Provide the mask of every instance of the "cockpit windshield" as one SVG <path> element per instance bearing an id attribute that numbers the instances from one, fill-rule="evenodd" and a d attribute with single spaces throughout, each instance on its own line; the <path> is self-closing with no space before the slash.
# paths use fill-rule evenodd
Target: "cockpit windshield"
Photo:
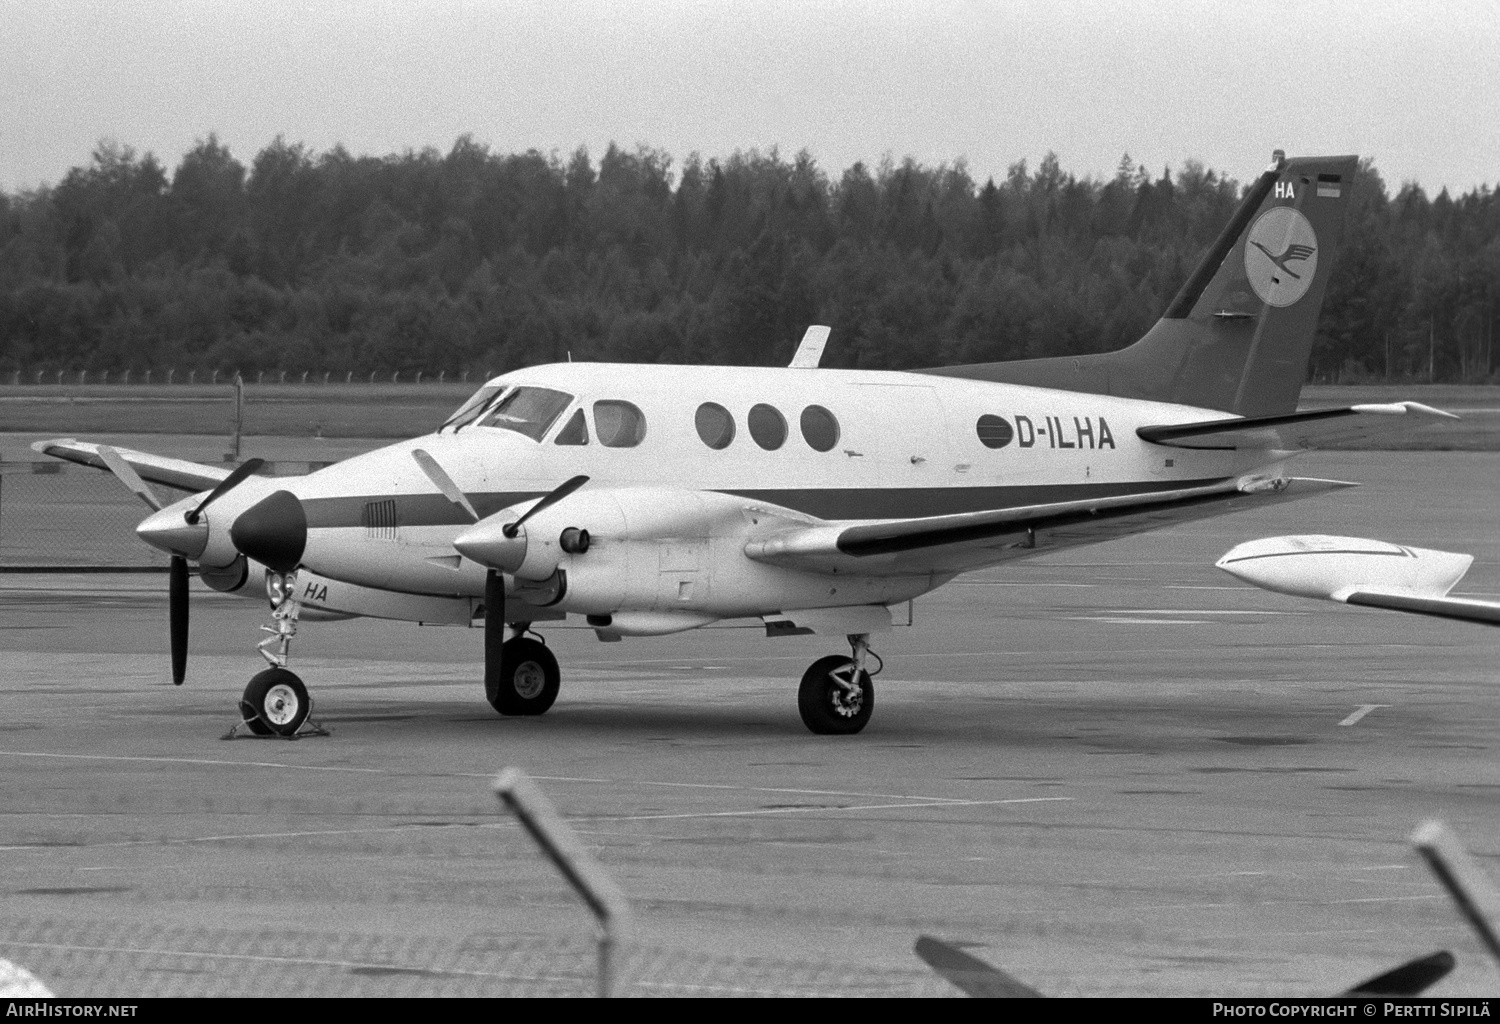
<path id="1" fill-rule="evenodd" d="M 538 442 L 556 419 L 573 401 L 572 395 L 544 388 L 523 386 L 515 388 L 478 420 L 478 426 L 513 430 Z"/>
<path id="2" fill-rule="evenodd" d="M 492 400 L 504 390 L 507 385 L 499 384 L 487 384 L 481 388 L 462 405 L 437 429 L 440 431 L 451 428 L 455 431 L 470 423 L 483 413 Z"/>

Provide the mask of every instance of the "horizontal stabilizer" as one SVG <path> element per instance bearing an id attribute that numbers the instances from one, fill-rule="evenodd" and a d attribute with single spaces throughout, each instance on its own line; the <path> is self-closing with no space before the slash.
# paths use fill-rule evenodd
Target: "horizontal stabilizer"
<path id="1" fill-rule="evenodd" d="M 1428 425 L 1440 419 L 1459 419 L 1455 415 L 1412 401 L 1385 404 L 1369 404 L 1262 417 L 1220 419 L 1179 424 L 1154 425 L 1138 428 L 1137 433 L 1143 440 L 1167 446 L 1196 449 L 1241 449 L 1294 450 L 1354 442 L 1363 442 Z"/>
<path id="2" fill-rule="evenodd" d="M 1341 481 L 1255 477 L 1225 479 L 1194 487 L 905 520 L 864 523 L 829 523 L 794 527 L 748 543 L 744 553 L 752 559 L 810 571 L 858 570 L 864 573 L 965 570 L 1045 549 L 1111 540 L 1119 536 L 1266 503 L 1302 498 L 1355 485 Z M 886 564 L 875 556 L 889 556 Z"/>
<path id="3" fill-rule="evenodd" d="M 230 475 L 232 467 L 213 466 L 116 447 L 112 450 L 145 481 L 191 493 L 212 489 Z M 100 455 L 98 444 L 68 438 L 35 442 L 30 447 L 36 452 L 66 461 L 110 471 L 105 457 Z"/>
<path id="4" fill-rule="evenodd" d="M 1500 625 L 1500 603 L 1447 597 L 1474 561 L 1470 555 L 1411 547 L 1362 538 L 1307 535 L 1265 538 L 1237 545 L 1216 563 L 1217 567 L 1244 581 L 1272 591 L 1351 604 Z"/>

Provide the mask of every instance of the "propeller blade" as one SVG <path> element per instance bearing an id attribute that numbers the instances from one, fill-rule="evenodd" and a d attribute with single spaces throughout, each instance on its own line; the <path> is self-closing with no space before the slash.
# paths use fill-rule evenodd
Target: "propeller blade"
<path id="1" fill-rule="evenodd" d="M 514 538 L 527 520 L 536 514 L 562 500 L 587 483 L 590 478 L 584 474 L 569 479 L 545 496 L 517 520 L 504 526 L 502 532 L 508 538 Z"/>
<path id="2" fill-rule="evenodd" d="M 1456 962 L 1454 957 L 1449 951 L 1440 951 L 1424 957 L 1416 958 L 1360 983 L 1343 994 L 1348 995 L 1403 997 L 1415 997 L 1452 971 Z"/>
<path id="3" fill-rule="evenodd" d="M 502 651 L 505 640 L 506 623 L 504 575 L 491 569 L 486 576 L 484 603 L 485 609 L 484 636 L 484 670 L 486 693 L 492 697 L 500 691 L 502 676 Z"/>
<path id="4" fill-rule="evenodd" d="M 252 458 L 240 465 L 211 491 L 199 505 L 185 514 L 184 519 L 190 524 L 196 524 L 207 507 L 226 493 L 237 486 L 264 466 L 264 459 Z"/>
<path id="5" fill-rule="evenodd" d="M 188 643 L 189 611 L 188 604 L 188 566 L 186 558 L 175 554 L 170 560 L 169 585 L 169 623 L 172 678 L 174 685 L 181 685 L 185 678 Z"/>
<path id="6" fill-rule="evenodd" d="M 424 449 L 415 449 L 410 453 L 418 465 L 429 479 L 449 501 L 467 514 L 472 522 L 477 522 L 481 518 L 463 492 L 435 459 Z"/>
<path id="7" fill-rule="evenodd" d="M 154 511 L 159 511 L 164 507 L 155 494 L 136 472 L 119 454 L 112 446 L 99 445 L 96 450 L 100 458 L 110 472 Z"/>
<path id="8" fill-rule="evenodd" d="M 1042 998 L 1043 994 L 995 967 L 942 940 L 923 935 L 919 937 L 913 951 L 938 974 L 970 996 L 978 998 Z"/>

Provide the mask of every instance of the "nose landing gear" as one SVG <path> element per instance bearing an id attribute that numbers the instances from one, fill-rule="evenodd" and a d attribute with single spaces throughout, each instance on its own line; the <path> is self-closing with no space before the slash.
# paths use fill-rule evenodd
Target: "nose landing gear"
<path id="1" fill-rule="evenodd" d="M 291 640 L 296 635 L 300 604 L 295 598 L 296 573 L 280 574 L 268 570 L 266 581 L 267 594 L 272 607 L 272 625 L 260 628 L 271 635 L 256 645 L 270 667 L 251 678 L 239 702 L 241 720 L 222 738 L 235 739 L 243 728 L 255 736 L 295 739 L 302 735 L 330 735 L 329 731 L 309 718 L 312 708 L 312 699 L 301 679 L 286 668 Z"/>
<path id="2" fill-rule="evenodd" d="M 873 714 L 874 692 L 871 674 L 865 668 L 867 658 L 871 655 L 868 644 L 868 634 L 850 634 L 849 639 L 853 656 L 827 656 L 813 663 L 804 675 L 799 686 L 798 708 L 805 725 L 815 734 L 849 735 L 861 732 Z"/>

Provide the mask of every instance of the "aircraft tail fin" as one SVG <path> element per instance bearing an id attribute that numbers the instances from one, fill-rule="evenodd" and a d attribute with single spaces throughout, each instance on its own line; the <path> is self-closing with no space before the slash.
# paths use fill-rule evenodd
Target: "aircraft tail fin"
<path id="1" fill-rule="evenodd" d="M 1154 326 L 1137 343 L 1116 352 L 936 368 L 925 371 L 941 375 L 1170 402 L 1249 416 L 1282 415 L 1296 410 L 1329 277 L 1338 252 L 1357 163 L 1357 156 L 1286 158 L 1278 151 L 1272 164 L 1257 179 L 1227 225 Z"/>

